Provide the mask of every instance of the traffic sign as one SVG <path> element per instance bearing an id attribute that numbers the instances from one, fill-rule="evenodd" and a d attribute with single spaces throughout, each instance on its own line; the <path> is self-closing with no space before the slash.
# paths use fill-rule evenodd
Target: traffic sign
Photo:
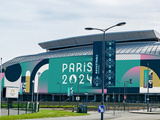
<path id="1" fill-rule="evenodd" d="M 105 106 L 103 105 L 99 105 L 98 110 L 99 113 L 104 113 L 105 111 Z"/>
<path id="2" fill-rule="evenodd" d="M 78 97 L 77 95 L 76 100 L 79 101 L 80 99 L 79 95 Z"/>

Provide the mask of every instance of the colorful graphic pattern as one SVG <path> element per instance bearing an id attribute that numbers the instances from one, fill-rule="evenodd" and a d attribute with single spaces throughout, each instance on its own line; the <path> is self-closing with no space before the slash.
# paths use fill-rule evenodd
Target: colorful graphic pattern
<path id="1" fill-rule="evenodd" d="M 32 93 L 32 91 L 42 93 L 60 93 L 60 84 L 62 89 L 61 92 L 67 94 L 68 90 L 68 87 L 72 87 L 74 93 L 82 93 L 86 92 L 91 93 L 101 93 L 101 87 L 92 87 L 92 55 L 87 55 L 85 56 L 77 56 L 58 58 L 53 58 L 36 61 L 33 61 L 16 64 L 3 69 L 3 73 L 1 74 L 2 78 L 2 86 L 11 86 L 18 87 L 20 92 L 24 91 L 27 93 Z M 133 56 L 125 54 L 125 58 L 121 59 L 116 58 L 116 79 L 115 86 L 110 86 L 105 89 L 105 93 L 112 93 L 113 91 L 118 93 L 118 88 L 124 89 L 124 82 L 132 79 L 132 84 L 126 83 L 127 92 L 132 93 L 147 93 L 147 79 L 150 84 L 149 88 L 151 93 L 160 93 L 160 78 L 159 80 L 160 74 L 158 66 L 160 62 L 160 57 L 151 55 L 141 55 L 139 59 L 134 60 L 130 59 Z M 38 75 L 39 71 L 41 73 L 40 78 Z M 24 89 L 22 83 L 25 83 L 25 87 Z M 119 55 L 121 58 L 123 57 Z"/>

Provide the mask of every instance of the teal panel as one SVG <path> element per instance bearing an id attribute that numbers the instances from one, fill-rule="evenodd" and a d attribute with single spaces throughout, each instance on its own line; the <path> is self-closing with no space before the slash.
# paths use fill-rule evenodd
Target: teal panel
<path id="1" fill-rule="evenodd" d="M 118 87 L 119 86 L 118 82 L 120 82 L 120 86 L 122 87 L 124 87 L 124 83 L 125 81 L 129 81 L 131 78 L 133 82 L 131 83 L 133 84 L 127 84 L 126 82 L 126 86 L 129 87 L 139 87 L 140 85 L 140 60 L 117 60 L 116 63 L 116 81 L 119 81 L 117 82 L 116 83 L 116 87 Z"/>
<path id="2" fill-rule="evenodd" d="M 60 84 L 62 84 L 62 90 L 61 88 L 62 93 L 67 93 L 68 89 L 68 87 L 73 87 L 73 92 L 76 93 L 78 92 L 78 82 L 79 84 L 79 92 L 85 93 L 83 92 L 88 92 L 92 89 L 89 88 L 92 88 L 92 56 L 76 56 L 74 57 L 54 58 L 49 60 L 49 75 L 48 92 L 51 93 L 59 93 L 60 91 Z M 56 83 L 60 83 L 58 84 Z"/>
<path id="3" fill-rule="evenodd" d="M 49 70 L 47 70 L 43 72 L 40 77 L 39 84 L 39 89 L 38 89 L 40 93 L 48 93 L 48 76 Z"/>
<path id="4" fill-rule="evenodd" d="M 140 60 L 117 60 L 116 63 L 116 81 L 119 81 L 116 83 L 116 87 L 118 87 L 119 86 L 118 82 L 120 82 L 120 86 L 122 87 L 124 87 L 124 81 L 129 81 L 131 78 L 133 82 L 131 83 L 133 84 L 126 84 L 128 88 L 129 87 L 139 87 L 140 85 Z"/>
<path id="5" fill-rule="evenodd" d="M 1 92 L 3 90 L 4 84 L 4 78 L 6 77 L 3 77 L 1 81 Z"/>
<path id="6" fill-rule="evenodd" d="M 36 61 L 26 62 L 20 63 L 22 70 L 22 76 L 26 76 L 26 72 L 29 71 L 30 71 L 31 74 L 32 72 L 32 71 L 36 65 L 41 61 L 39 60 L 40 61 Z"/>

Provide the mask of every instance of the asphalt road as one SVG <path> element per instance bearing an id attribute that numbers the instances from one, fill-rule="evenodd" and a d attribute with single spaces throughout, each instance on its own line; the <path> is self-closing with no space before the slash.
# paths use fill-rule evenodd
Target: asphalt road
<path id="1" fill-rule="evenodd" d="M 126 112 L 122 111 L 105 111 L 104 116 L 104 120 L 160 120 L 160 109 L 157 109 L 157 111 L 150 112 L 142 111 L 144 110 L 138 111 L 129 111 L 131 112 L 125 111 Z M 28 120 L 101 120 L 101 114 L 97 112 L 93 111 L 89 111 L 91 112 L 87 112 L 91 115 L 83 116 L 75 116 L 67 117 L 47 118 L 29 119 L 25 119 Z M 18 111 L 19 110 L 16 110 L 10 109 L 9 114 L 12 115 L 17 115 L 18 113 Z M 8 115 L 8 111 L 7 109 L 3 109 L 1 110 L 2 116 L 7 115 Z M 20 112 L 19 114 L 25 114 L 26 112 L 27 111 L 20 110 L 19 112 Z"/>
<path id="2" fill-rule="evenodd" d="M 104 115 L 104 120 L 160 120 L 160 112 L 153 113 L 139 112 L 129 113 L 131 112 L 116 111 L 114 115 L 114 111 L 106 111 Z M 101 114 L 97 112 L 89 112 L 90 115 L 84 116 L 77 116 L 67 117 L 51 118 L 33 119 L 26 119 L 29 120 L 101 120 Z"/>

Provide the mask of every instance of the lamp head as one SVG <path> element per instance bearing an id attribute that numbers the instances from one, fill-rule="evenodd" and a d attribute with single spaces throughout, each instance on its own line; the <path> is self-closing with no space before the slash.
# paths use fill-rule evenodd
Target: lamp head
<path id="1" fill-rule="evenodd" d="M 116 26 L 121 26 L 126 24 L 126 22 L 123 22 L 116 24 Z"/>
<path id="2" fill-rule="evenodd" d="M 92 30 L 94 29 L 90 27 L 86 27 L 88 28 L 85 28 L 85 30 Z"/>

